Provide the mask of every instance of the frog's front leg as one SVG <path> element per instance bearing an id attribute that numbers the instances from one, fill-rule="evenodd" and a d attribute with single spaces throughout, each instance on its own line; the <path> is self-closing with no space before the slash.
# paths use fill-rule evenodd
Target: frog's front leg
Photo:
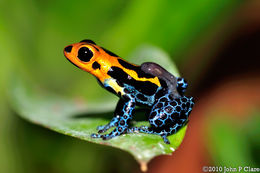
<path id="1" fill-rule="evenodd" d="M 173 100 L 170 100 L 168 96 L 165 96 L 161 98 L 158 101 L 153 107 L 149 116 L 149 122 L 151 125 L 151 127 L 141 126 L 143 127 L 135 127 L 127 131 L 130 132 L 136 132 L 136 131 L 144 133 L 160 135 L 163 139 L 165 143 L 169 144 L 170 143 L 168 139 L 167 138 L 168 135 L 175 133 L 188 122 L 188 117 L 191 111 L 194 104 L 193 98 L 184 96 Z"/>
<path id="2" fill-rule="evenodd" d="M 135 101 L 134 99 L 126 98 L 124 99 L 120 99 L 117 106 L 116 111 L 115 110 L 116 117 L 113 118 L 110 123 L 104 126 L 100 126 L 98 127 L 99 133 L 102 132 L 104 132 L 110 128 L 116 126 L 116 127 L 111 133 L 107 134 L 92 134 L 91 137 L 94 138 L 101 138 L 105 140 L 108 139 L 115 137 L 127 132 L 129 122 L 132 118 L 132 113 L 135 107 Z"/>
<path id="3" fill-rule="evenodd" d="M 118 101 L 116 108 L 114 112 L 114 116 L 110 122 L 108 124 L 100 126 L 97 127 L 98 133 L 103 133 L 107 131 L 109 129 L 113 127 L 118 126 L 118 122 L 120 121 L 120 116 L 121 110 L 122 110 L 125 103 L 126 102 L 122 99 Z"/>

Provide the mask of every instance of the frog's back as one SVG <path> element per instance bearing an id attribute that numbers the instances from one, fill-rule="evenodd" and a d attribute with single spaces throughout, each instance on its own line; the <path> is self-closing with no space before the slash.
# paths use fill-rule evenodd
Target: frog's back
<path id="1" fill-rule="evenodd" d="M 141 65 L 141 70 L 148 74 L 153 75 L 159 78 L 160 83 L 162 87 L 161 95 L 160 93 L 157 94 L 158 96 L 167 94 L 167 93 L 173 97 L 173 98 L 177 98 L 180 97 L 180 94 L 177 87 L 178 81 L 177 83 L 178 78 L 173 75 L 165 69 L 159 65 L 155 63 L 151 62 L 146 62 Z"/>

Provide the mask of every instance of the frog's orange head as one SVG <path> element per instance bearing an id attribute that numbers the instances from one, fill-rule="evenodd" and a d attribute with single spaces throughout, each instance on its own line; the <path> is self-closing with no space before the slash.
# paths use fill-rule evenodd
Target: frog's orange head
<path id="1" fill-rule="evenodd" d="M 84 70 L 91 73 L 92 74 L 96 75 L 95 72 L 96 70 L 100 69 L 100 65 L 98 62 L 100 61 L 101 57 L 100 47 L 96 45 L 93 41 L 89 40 L 84 40 L 80 42 L 72 44 L 64 48 L 64 54 L 67 59 L 72 63 L 83 70 Z"/>

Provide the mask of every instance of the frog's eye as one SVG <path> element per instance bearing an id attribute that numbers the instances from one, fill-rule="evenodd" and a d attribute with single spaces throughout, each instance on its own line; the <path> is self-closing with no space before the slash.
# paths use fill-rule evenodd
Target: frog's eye
<path id="1" fill-rule="evenodd" d="M 92 57 L 93 57 L 93 53 L 89 48 L 85 47 L 81 47 L 78 52 L 78 57 L 81 61 L 85 62 L 89 62 Z"/>

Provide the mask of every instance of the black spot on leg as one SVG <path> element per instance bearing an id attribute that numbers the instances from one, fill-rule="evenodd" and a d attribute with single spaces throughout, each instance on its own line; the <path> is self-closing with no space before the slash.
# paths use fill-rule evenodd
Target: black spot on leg
<path id="1" fill-rule="evenodd" d="M 144 95 L 140 94 L 138 94 L 137 97 L 139 99 L 142 101 L 146 102 L 147 100 L 147 99 Z"/>
<path id="2" fill-rule="evenodd" d="M 177 105 L 176 101 L 172 101 L 171 103 L 170 101 L 170 105 L 175 106 Z"/>
<path id="3" fill-rule="evenodd" d="M 186 109 L 187 107 L 188 106 L 184 103 L 181 105 L 182 109 Z"/>
<path id="4" fill-rule="evenodd" d="M 156 119 L 155 124 L 158 126 L 162 125 L 163 122 L 159 120 L 157 120 Z"/>
<path id="5" fill-rule="evenodd" d="M 186 119 L 187 118 L 186 113 L 185 111 L 181 111 L 180 115 L 180 119 Z"/>
<path id="6" fill-rule="evenodd" d="M 161 119 L 164 120 L 168 117 L 167 116 L 165 113 L 161 113 L 160 116 Z"/>
<path id="7" fill-rule="evenodd" d="M 176 99 L 177 104 L 180 105 L 181 103 L 180 99 Z"/>
<path id="8" fill-rule="evenodd" d="M 185 98 L 181 98 L 182 102 L 187 102 L 187 99 Z"/>
<path id="9" fill-rule="evenodd" d="M 172 114 L 171 115 L 172 120 L 176 119 L 179 115 L 179 113 L 175 112 Z"/>
<path id="10" fill-rule="evenodd" d="M 156 108 L 160 108 L 164 105 L 162 103 L 158 103 L 155 107 L 156 110 Z"/>
<path id="11" fill-rule="evenodd" d="M 177 112 L 180 112 L 181 111 L 181 107 L 180 106 L 176 106 L 176 108 L 175 108 Z"/>
<path id="12" fill-rule="evenodd" d="M 173 109 L 171 106 L 167 106 L 165 109 L 166 112 L 168 113 L 172 113 Z"/>
<path id="13" fill-rule="evenodd" d="M 123 128 L 122 130 L 122 127 L 119 127 L 118 130 L 120 132 L 122 132 Z"/>
<path id="14" fill-rule="evenodd" d="M 123 120 L 121 120 L 120 123 L 120 125 L 124 126 L 125 125 L 125 121 Z"/>

